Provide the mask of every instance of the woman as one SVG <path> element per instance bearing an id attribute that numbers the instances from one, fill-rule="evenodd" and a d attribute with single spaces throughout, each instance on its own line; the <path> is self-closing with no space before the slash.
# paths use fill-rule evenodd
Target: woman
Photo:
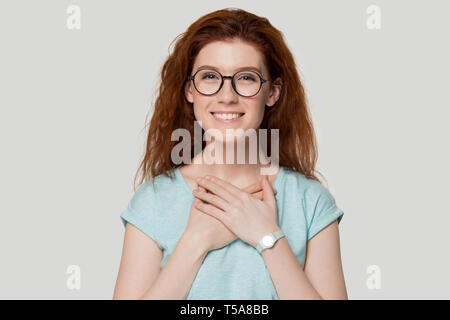
<path id="1" fill-rule="evenodd" d="M 315 165 L 317 157 L 315 137 L 303 87 L 293 58 L 279 31 L 266 19 L 238 9 L 223 9 L 203 16 L 189 27 L 177 41 L 161 72 L 161 83 L 149 129 L 146 152 L 139 169 L 141 173 L 140 185 L 121 217 L 125 231 L 122 257 L 113 299 L 348 299 L 341 262 L 338 225 L 343 215 L 332 196 L 315 175 Z M 279 150 L 272 151 L 272 140 L 268 138 L 267 145 L 278 165 L 271 175 L 262 174 L 270 165 L 265 161 L 249 162 L 250 157 L 256 152 L 245 145 L 245 162 L 207 163 L 204 159 L 204 152 L 195 153 L 195 147 L 183 151 L 183 157 L 188 163 L 180 163 L 176 160 L 177 148 L 172 133 L 180 127 L 190 132 L 190 146 L 200 143 L 203 151 L 212 146 L 218 159 L 236 158 L 227 147 L 243 140 L 244 135 L 226 136 L 226 129 L 258 130 L 267 128 L 269 136 L 277 128 Z M 220 134 L 209 140 L 202 135 L 201 143 L 195 137 L 195 121 L 201 125 L 201 133 L 212 131 Z M 217 154 L 218 147 L 223 147 L 223 154 Z M 258 144 L 257 154 L 264 153 Z"/>

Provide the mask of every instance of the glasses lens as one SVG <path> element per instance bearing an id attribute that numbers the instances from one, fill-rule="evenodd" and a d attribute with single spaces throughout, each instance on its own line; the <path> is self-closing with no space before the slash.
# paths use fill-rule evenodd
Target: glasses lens
<path id="1" fill-rule="evenodd" d="M 194 81 L 195 86 L 199 92 L 206 95 L 210 95 L 216 93 L 219 89 L 221 82 L 221 75 L 216 71 L 208 69 L 202 69 L 195 74 Z M 261 85 L 261 80 L 259 76 L 256 72 L 250 71 L 242 71 L 234 75 L 234 81 L 237 93 L 243 96 L 252 96 L 256 94 L 259 90 Z"/>
<path id="2" fill-rule="evenodd" d="M 194 79 L 194 84 L 198 91 L 206 95 L 215 93 L 219 88 L 221 83 L 221 77 L 219 73 L 213 70 L 204 69 L 197 72 Z"/>
<path id="3" fill-rule="evenodd" d="M 240 95 L 245 96 L 252 96 L 256 94 L 260 88 L 260 78 L 256 72 L 250 71 L 241 71 L 235 75 L 234 79 L 236 90 Z"/>

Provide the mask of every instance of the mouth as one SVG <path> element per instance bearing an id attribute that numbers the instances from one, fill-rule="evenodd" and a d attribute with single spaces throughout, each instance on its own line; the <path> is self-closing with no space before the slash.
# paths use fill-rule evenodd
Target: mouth
<path id="1" fill-rule="evenodd" d="M 210 112 L 210 113 L 215 120 L 222 123 L 233 123 L 238 121 L 244 117 L 245 113 L 241 113 L 235 112 L 231 113 L 215 112 Z"/>

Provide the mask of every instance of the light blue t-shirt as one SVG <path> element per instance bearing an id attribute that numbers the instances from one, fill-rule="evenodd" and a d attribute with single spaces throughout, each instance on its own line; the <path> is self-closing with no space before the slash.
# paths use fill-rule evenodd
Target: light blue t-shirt
<path id="1" fill-rule="evenodd" d="M 275 288 L 262 256 L 256 249 L 238 238 L 226 246 L 209 252 L 202 263 L 186 298 L 188 300 L 231 300 L 264 300 L 279 299 Z M 124 226 L 128 221 L 154 240 L 163 252 L 161 267 L 165 264 L 187 226 L 191 206 L 194 199 L 190 188 L 177 167 L 173 170 L 176 178 L 172 179 L 162 174 L 154 178 L 155 188 L 149 180 L 138 187 L 126 210 L 120 216 Z M 299 263 L 304 267 L 307 241 L 336 219 L 340 222 L 344 213 L 336 204 L 334 198 L 322 184 L 286 167 L 280 166 L 280 170 L 275 182 L 278 223 Z"/>

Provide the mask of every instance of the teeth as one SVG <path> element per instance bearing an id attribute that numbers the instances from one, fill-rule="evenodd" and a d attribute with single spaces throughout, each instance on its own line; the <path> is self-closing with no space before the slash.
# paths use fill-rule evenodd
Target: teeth
<path id="1" fill-rule="evenodd" d="M 214 116 L 221 119 L 228 120 L 234 119 L 238 118 L 244 114 L 236 113 L 231 113 L 227 114 L 221 113 L 213 113 Z"/>

